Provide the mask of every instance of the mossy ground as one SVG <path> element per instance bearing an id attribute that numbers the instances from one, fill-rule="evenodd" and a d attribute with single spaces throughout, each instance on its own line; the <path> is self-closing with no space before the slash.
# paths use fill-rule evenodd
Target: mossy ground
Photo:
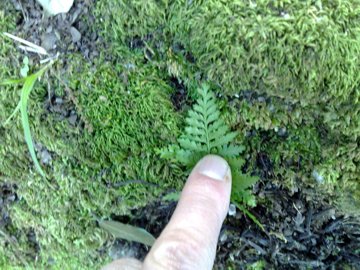
<path id="1" fill-rule="evenodd" d="M 127 214 L 133 209 L 145 205 L 170 189 L 180 189 L 186 176 L 182 169 L 159 159 L 157 149 L 174 142 L 181 131 L 188 103 L 179 107 L 171 103 L 179 85 L 188 92 L 182 94 L 191 102 L 197 85 L 204 80 L 210 83 L 219 95 L 219 102 L 227 122 L 243 135 L 237 139 L 247 147 L 247 168 L 266 181 L 265 169 L 257 172 L 259 159 L 265 159 L 273 182 L 292 190 L 312 188 L 351 213 L 358 212 L 360 163 L 359 138 L 360 121 L 358 58 L 358 4 L 354 1 L 343 1 L 289 4 L 281 0 L 277 6 L 268 1 L 260 1 L 256 6 L 237 1 L 232 4 L 216 1 L 178 1 L 174 2 L 162 1 L 98 1 L 91 8 L 97 20 L 89 25 L 89 31 L 98 32 L 103 40 L 98 47 L 99 55 L 90 61 L 79 52 L 63 55 L 33 92 L 29 106 L 29 116 L 34 139 L 38 146 L 39 158 L 45 149 L 51 156 L 51 161 L 42 165 L 49 177 L 47 181 L 38 175 L 28 155 L 19 118 L 15 116 L 10 125 L 0 128 L 0 184 L 15 183 L 18 201 L 8 206 L 11 222 L 0 228 L 8 236 L 15 236 L 17 240 L 11 245 L 6 237 L 0 238 L 0 267 L 6 268 L 20 266 L 23 260 L 30 268 L 75 269 L 94 269 L 110 259 L 100 252 L 110 238 L 106 233 L 98 228 L 95 219 Z M 8 40 L 0 39 L 0 78 L 18 77 L 23 54 Z M 0 93 L 0 123 L 4 122 L 16 106 L 19 96 L 19 88 L 2 87 Z M 0 31 L 16 32 L 16 17 L 22 17 L 7 5 L 0 4 Z M 60 97 L 64 101 L 59 110 L 69 110 L 77 116 L 75 123 L 52 112 L 49 92 L 53 98 Z M 34 235 L 36 241 L 29 241 L 29 235 Z"/>

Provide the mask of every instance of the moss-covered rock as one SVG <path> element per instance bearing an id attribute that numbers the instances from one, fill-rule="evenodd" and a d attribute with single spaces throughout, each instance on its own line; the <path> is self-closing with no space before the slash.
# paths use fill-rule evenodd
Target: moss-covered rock
<path id="1" fill-rule="evenodd" d="M 139 42 L 147 36 L 156 34 L 154 32 L 161 31 L 166 26 L 169 1 L 165 0 L 158 1 L 154 0 L 145 1 L 117 0 L 109 2 L 100 1 L 96 3 L 95 14 L 99 20 L 98 29 L 106 39 L 114 43 L 114 41 L 128 43 L 129 45 L 136 46 L 140 44 L 130 42 L 134 38 L 138 38 Z"/>
<path id="2" fill-rule="evenodd" d="M 16 234 L 18 247 L 1 248 L 0 266 L 9 267 L 24 258 L 32 268 L 83 269 L 99 267 L 107 259 L 96 251 L 107 242 L 109 236 L 97 227 L 95 218 L 109 218 L 112 214 L 121 215 L 148 202 L 169 188 L 180 188 L 185 178 L 184 172 L 174 165 L 160 160 L 155 150 L 175 141 L 182 127 L 182 110 L 176 112 L 170 98 L 174 91 L 174 81 L 186 89 L 190 98 L 195 85 L 204 79 L 218 86 L 219 99 L 228 124 L 244 134 L 243 142 L 247 147 L 247 165 L 260 175 L 265 172 L 255 170 L 261 157 L 269 158 L 271 180 L 292 190 L 310 187 L 334 199 L 348 211 L 360 201 L 359 186 L 360 165 L 359 148 L 360 121 L 358 60 L 360 31 L 358 26 L 359 6 L 356 1 L 300 1 L 293 3 L 286 1 L 174 1 L 96 1 L 95 11 L 98 21 L 91 26 L 98 30 L 106 43 L 99 48 L 99 57 L 91 63 L 77 55 L 67 55 L 66 75 L 61 64 L 55 64 L 47 76 L 57 95 L 62 95 L 78 118 L 75 125 L 44 109 L 48 94 L 45 84 L 38 83 L 32 94 L 28 109 L 31 128 L 40 159 L 42 149 L 50 152 L 51 160 L 41 165 L 50 177 L 46 180 L 37 175 L 27 151 L 19 118 L 14 118 L 9 126 L 0 127 L 0 183 L 16 183 L 19 200 L 9 209 L 13 223 L 5 229 L 8 235 Z M 17 77 L 21 58 L 10 42 L 0 39 L 0 78 Z M 0 123 L 4 121 L 16 106 L 19 96 L 18 88 L 4 87 L 0 92 Z M 0 11 L 0 32 L 15 30 L 15 18 Z M 34 233 L 40 249 L 30 246 L 27 235 L 30 231 Z M 62 82 L 53 78 L 60 75 Z M 37 252 L 37 261 L 31 255 Z M 1 243 L 9 243 L 4 237 Z"/>
<path id="3" fill-rule="evenodd" d="M 31 129 L 40 160 L 43 150 L 51 155 L 50 161 L 42 164 L 49 178 L 45 179 L 38 175 L 28 154 L 19 117 L 15 117 L 9 126 L 1 127 L 0 164 L 0 182 L 16 183 L 19 200 L 9 209 L 12 222 L 9 234 L 16 233 L 20 241 L 16 250 L 9 249 L 0 251 L 10 260 L 4 260 L 4 264 L 12 260 L 12 265 L 22 264 L 20 260 L 12 259 L 21 254 L 30 267 L 36 268 L 69 269 L 92 269 L 104 264 L 105 256 L 101 256 L 98 251 L 106 242 L 108 235 L 96 225 L 96 218 L 108 218 L 112 215 L 120 215 L 129 214 L 131 209 L 144 205 L 170 188 L 181 188 L 186 177 L 182 171 L 163 162 L 156 156 L 155 151 L 176 139 L 181 118 L 176 112 L 170 100 L 173 90 L 168 83 L 166 73 L 150 63 L 144 62 L 143 50 L 129 51 L 126 47 L 116 47 L 122 52 L 121 57 L 114 57 L 116 64 L 106 61 L 101 55 L 95 63 L 90 63 L 79 55 L 68 55 L 68 73 L 62 77 L 63 82 L 53 78 L 62 72 L 62 64 L 55 64 L 45 78 L 51 83 L 56 93 L 67 93 L 63 99 L 63 103 L 72 105 L 76 111 L 79 121 L 72 123 L 65 118 L 43 109 L 47 99 L 46 83 L 37 83 L 31 95 L 28 109 Z M 19 87 L 6 87 L 1 90 L 1 124 L 9 116 L 19 100 Z M 5 43 L 2 57 L 3 66 L 12 66 L 11 59 L 4 56 L 13 53 L 16 61 L 20 58 L 9 42 Z M 29 230 L 33 231 L 39 247 L 37 251 L 33 250 L 26 236 Z M 4 69 L 0 77 L 5 78 L 17 76 Z M 33 256 L 38 251 L 36 261 Z M 15 74 L 17 67 L 12 67 Z M 38 67 L 32 67 L 33 72 Z"/>
<path id="4" fill-rule="evenodd" d="M 224 2 L 214 1 L 177 1 L 172 10 L 170 23 L 170 29 L 176 38 L 185 45 L 195 56 L 199 65 L 206 73 L 210 79 L 218 81 L 223 85 L 225 91 L 232 93 L 237 93 L 239 89 L 259 89 L 283 98 L 304 104 L 324 102 L 334 98 L 345 101 L 354 94 L 353 98 L 360 96 L 355 90 L 359 83 L 360 79 L 357 69 L 360 60 L 355 56 L 359 54 L 359 30 L 357 22 L 360 8 L 356 1 L 304 1 L 293 3 L 286 1 L 274 1 L 262 0 L 255 3 L 239 1 Z"/>
<path id="5" fill-rule="evenodd" d="M 359 183 L 358 172 L 355 168 L 359 166 L 357 155 L 359 151 L 360 118 L 359 87 L 360 78 L 357 70 L 360 63 L 359 54 L 359 3 L 355 1 L 302 1 L 298 2 L 280 1 L 275 2 L 265 0 L 256 2 L 232 1 L 176 1 L 170 8 L 168 28 L 175 41 L 183 44 L 196 60 L 196 64 L 207 78 L 219 84 L 224 95 L 238 95 L 249 89 L 260 94 L 262 101 L 244 101 L 234 113 L 233 118 L 239 119 L 233 123 L 244 130 L 255 129 L 259 131 L 270 130 L 288 130 L 288 136 L 297 136 L 301 130 L 316 130 L 317 137 L 299 137 L 299 143 L 293 143 L 286 137 L 277 141 L 281 149 L 275 149 L 268 144 L 269 149 L 261 148 L 274 157 L 273 151 L 285 150 L 282 145 L 286 144 L 296 152 L 301 152 L 302 160 L 309 160 L 294 177 L 306 183 L 304 176 L 319 172 L 331 194 L 343 196 L 341 190 L 347 186 L 355 194 Z M 313 140 L 318 142 L 320 151 L 317 159 L 313 159 L 311 152 L 305 149 L 301 150 L 301 146 L 308 146 L 308 140 Z M 281 172 L 285 182 L 289 182 L 288 168 L 272 160 L 276 164 L 274 170 Z M 339 143 L 349 151 L 349 159 L 345 161 L 336 150 Z M 267 96 L 271 101 L 264 101 Z M 307 177 L 315 181 L 315 177 Z"/>
<path id="6" fill-rule="evenodd" d="M 13 225 L 19 232 L 33 229 L 40 247 L 39 265 L 53 265 L 54 269 L 66 266 L 70 268 L 88 261 L 83 267 L 96 267 L 99 254 L 95 251 L 106 242 L 107 235 L 97 227 L 95 217 L 108 218 L 113 214 L 118 215 L 128 214 L 130 210 L 145 204 L 169 188 L 181 187 L 184 179 L 183 173 L 160 161 L 155 154 L 156 149 L 164 146 L 177 137 L 179 118 L 176 114 L 170 101 L 172 89 L 162 78 L 156 69 L 146 65 L 134 58 L 134 63 L 119 63 L 116 67 L 102 60 L 94 65 L 87 63 L 80 57 L 72 57 L 74 72 L 68 77 L 71 87 L 67 89 L 85 126 L 83 130 L 70 125 L 68 121 L 57 121 L 56 116 L 44 112 L 42 103 L 47 94 L 45 88 L 39 83 L 31 96 L 29 107 L 30 118 L 35 142 L 47 150 L 52 156 L 51 162 L 43 165 L 50 179 L 42 179 L 33 168 L 32 161 L 28 157 L 19 120 L 13 120 L 19 125 L 7 127 L 3 132 L 2 159 L 6 161 L 1 164 L 0 171 L 4 173 L 0 178 L 18 182 L 19 201 L 11 210 Z M 10 90 L 3 93 L 3 100 L 9 95 L 18 91 Z"/>
<path id="7" fill-rule="evenodd" d="M 81 141 L 84 146 L 84 154 L 93 160 L 94 164 L 105 173 L 116 173 L 117 177 L 113 176 L 111 181 L 119 182 L 124 181 L 141 180 L 158 185 L 161 190 L 169 185 L 179 185 L 179 179 L 174 178 L 174 171 L 170 170 L 168 165 L 158 159 L 155 155 L 156 149 L 165 145 L 170 141 L 174 141 L 179 133 L 178 126 L 181 121 L 179 115 L 175 111 L 170 99 L 173 90 L 165 80 L 167 76 L 164 76 L 150 64 L 144 64 L 142 54 L 132 56 L 118 61 L 115 66 L 110 63 L 100 63 L 95 68 L 87 67 L 81 71 L 81 75 L 74 79 L 74 93 L 77 100 L 77 108 L 86 124 L 84 136 Z M 142 186 L 133 191 L 129 190 L 129 196 L 137 197 L 136 194 L 147 193 L 148 187 Z M 136 200 L 143 201 L 140 197 Z M 125 198 L 126 203 L 130 200 Z"/>

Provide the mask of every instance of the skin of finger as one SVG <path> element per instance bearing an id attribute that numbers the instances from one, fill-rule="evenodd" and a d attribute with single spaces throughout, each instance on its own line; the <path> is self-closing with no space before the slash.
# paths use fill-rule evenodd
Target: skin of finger
<path id="1" fill-rule="evenodd" d="M 172 218 L 169 223 L 153 246 L 145 260 L 143 269 L 165 269 L 169 270 L 176 269 L 205 269 L 203 270 L 211 269 L 214 261 L 217 242 L 222 223 L 227 213 L 230 199 L 231 185 L 231 176 L 230 169 L 224 181 L 216 181 L 206 176 L 199 173 L 195 168 L 191 174 L 183 190 L 180 200 Z"/>
<path id="2" fill-rule="evenodd" d="M 142 263 L 139 261 L 135 259 L 130 258 L 126 258 L 126 259 L 115 260 L 101 269 L 102 270 L 138 270 L 142 269 Z"/>

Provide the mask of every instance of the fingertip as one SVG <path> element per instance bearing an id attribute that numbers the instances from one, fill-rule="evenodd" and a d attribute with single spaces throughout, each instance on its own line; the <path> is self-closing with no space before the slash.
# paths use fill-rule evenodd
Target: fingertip
<path id="1" fill-rule="evenodd" d="M 212 209 L 220 218 L 219 222 L 222 223 L 227 214 L 230 202 L 231 186 L 232 179 L 231 170 L 226 160 L 219 156 L 213 155 L 207 155 L 199 161 L 192 171 L 183 190 L 179 204 L 184 202 L 189 204 L 193 203 L 194 205 L 193 199 L 196 201 L 195 204 L 203 207 Z"/>
<path id="2" fill-rule="evenodd" d="M 116 260 L 107 265 L 100 270 L 138 270 L 142 269 L 142 263 L 139 261 L 135 259 L 131 258 L 124 258 L 126 259 L 122 259 Z"/>
<path id="3" fill-rule="evenodd" d="M 194 168 L 189 178 L 190 181 L 192 175 L 197 173 L 209 178 L 209 179 L 217 181 L 224 182 L 231 181 L 231 171 L 229 166 L 226 160 L 219 156 L 215 155 L 207 155 L 200 160 Z"/>
<path id="4" fill-rule="evenodd" d="M 189 177 L 182 192 L 178 205 L 168 225 L 164 230 L 150 251 L 144 262 L 144 269 L 211 269 L 215 256 L 217 242 L 222 223 L 227 213 L 230 201 L 231 185 L 231 173 L 229 165 L 223 158 L 213 155 L 209 155 L 202 158 L 194 168 Z"/>

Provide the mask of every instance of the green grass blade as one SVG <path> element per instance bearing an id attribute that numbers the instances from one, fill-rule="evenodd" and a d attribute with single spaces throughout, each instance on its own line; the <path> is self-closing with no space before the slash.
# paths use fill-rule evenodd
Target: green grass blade
<path id="1" fill-rule="evenodd" d="M 21 105 L 20 101 L 17 106 L 13 112 L 12 113 L 7 119 L 4 123 L 3 126 L 6 126 L 11 120 L 20 109 Z"/>
<path id="2" fill-rule="evenodd" d="M 8 79 L 4 80 L 1 82 L 0 83 L 1 86 L 3 86 L 17 84 L 22 83 L 28 78 L 26 77 L 27 78 L 13 79 Z"/>
<path id="3" fill-rule="evenodd" d="M 261 230 L 265 232 L 265 228 L 264 227 L 258 219 L 248 210 L 243 206 L 236 202 L 232 202 L 232 203 L 237 206 L 236 207 L 252 220 L 256 225 L 258 225 Z"/>
<path id="4" fill-rule="evenodd" d="M 45 178 L 45 174 L 41 168 L 36 156 L 35 150 L 32 139 L 29 123 L 27 111 L 27 105 L 30 93 L 33 88 L 35 83 L 37 79 L 43 72 L 38 72 L 38 73 L 28 76 L 25 81 L 21 91 L 20 108 L 22 124 L 23 127 L 25 140 L 27 144 L 30 154 L 35 166 L 39 173 Z"/>
<path id="5" fill-rule="evenodd" d="M 112 234 L 116 237 L 118 238 L 125 239 L 125 240 L 138 242 L 149 246 L 152 246 L 156 239 L 148 232 L 145 230 L 141 228 L 121 223 L 116 221 L 110 221 L 112 220 L 108 221 L 99 221 L 99 223 L 100 227 Z"/>

